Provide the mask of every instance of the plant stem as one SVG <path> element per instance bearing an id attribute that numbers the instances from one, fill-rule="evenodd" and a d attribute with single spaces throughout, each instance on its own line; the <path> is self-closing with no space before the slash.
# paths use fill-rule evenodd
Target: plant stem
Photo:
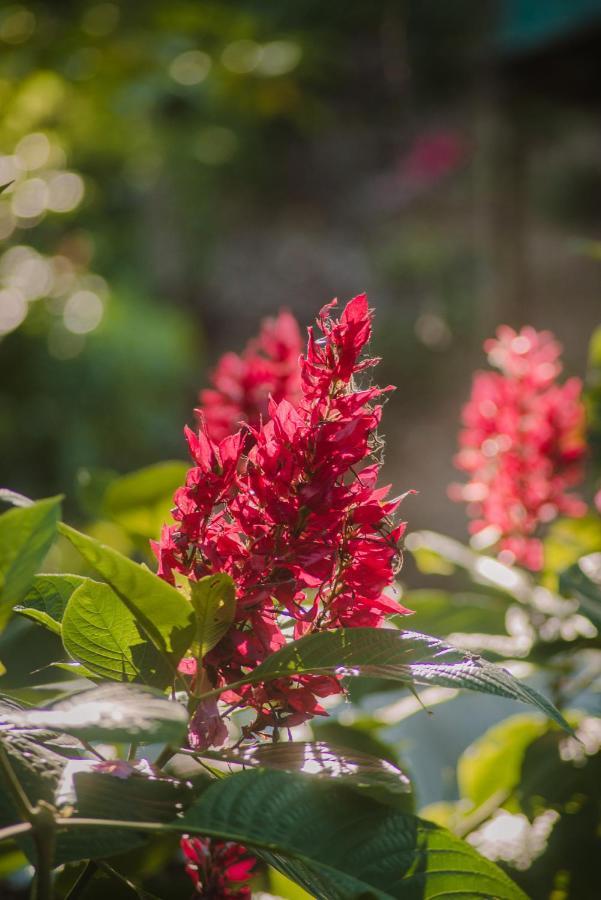
<path id="1" fill-rule="evenodd" d="M 24 822 L 0 829 L 0 842 L 7 840 L 13 839 L 21 835 L 27 834 L 32 831 L 32 825 L 28 822 Z"/>
<path id="2" fill-rule="evenodd" d="M 169 745 L 166 745 L 161 752 L 157 758 L 155 762 L 155 766 L 161 770 L 171 758 L 179 751 L 173 748 Z"/>
<path id="3" fill-rule="evenodd" d="M 4 747 L 0 745 L 0 769 L 4 775 L 18 811 L 21 817 L 28 822 L 32 822 L 34 817 L 34 811 L 28 798 L 23 788 L 18 779 Z"/>
<path id="4" fill-rule="evenodd" d="M 92 860 L 89 860 L 82 871 L 80 875 L 67 895 L 65 900 L 76 900 L 81 897 L 90 882 L 98 870 L 99 864 Z"/>
<path id="5" fill-rule="evenodd" d="M 52 874 L 56 836 L 55 812 L 52 806 L 41 800 L 33 813 L 33 836 L 36 848 L 36 873 L 32 888 L 31 900 L 52 900 L 53 893 Z"/>

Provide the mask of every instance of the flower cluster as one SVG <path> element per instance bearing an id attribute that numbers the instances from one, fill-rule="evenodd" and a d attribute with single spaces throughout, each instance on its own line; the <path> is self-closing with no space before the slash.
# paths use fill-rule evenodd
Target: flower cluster
<path id="1" fill-rule="evenodd" d="M 562 368 L 560 360 L 561 347 L 549 332 L 538 332 L 527 326 L 518 333 L 506 325 L 498 329 L 497 338 L 488 340 L 484 345 L 490 363 L 501 371 L 475 373 L 470 401 L 464 408 L 462 418 L 464 427 L 460 434 L 460 451 L 455 459 L 457 467 L 469 474 L 468 484 L 451 486 L 450 497 L 468 503 L 467 512 L 472 519 L 470 530 L 486 545 L 498 544 L 500 560 L 510 563 L 516 562 L 538 571 L 543 565 L 542 543 L 535 535 L 539 526 L 560 515 L 577 516 L 585 514 L 586 504 L 567 490 L 582 481 L 585 450 L 584 419 L 580 380 L 573 377 L 560 386 L 556 380 Z"/>
<path id="2" fill-rule="evenodd" d="M 300 396 L 300 372 L 298 360 L 302 349 L 302 340 L 297 322 L 289 312 L 281 311 L 277 317 L 265 319 L 258 337 L 250 341 L 241 355 L 231 352 L 222 357 L 211 377 L 212 387 L 200 392 L 201 410 L 196 411 L 203 417 L 205 431 L 211 439 L 218 441 L 239 429 L 243 422 L 257 428 L 267 416 L 269 397 L 277 403 L 285 398 L 296 404 Z"/>
<path id="3" fill-rule="evenodd" d="M 257 860 L 240 844 L 205 838 L 183 836 L 181 846 L 186 862 L 186 871 L 192 880 L 199 897 L 205 900 L 250 900 L 251 894 L 249 883 Z"/>
<path id="4" fill-rule="evenodd" d="M 173 582 L 176 571 L 194 580 L 219 571 L 230 574 L 237 589 L 237 613 L 232 627 L 203 660 L 203 677 L 221 688 L 237 681 L 290 638 L 333 627 L 380 626 L 386 615 L 409 612 L 391 596 L 394 577 L 400 561 L 399 541 L 406 525 L 394 523 L 393 516 L 402 498 L 388 499 L 388 489 L 376 486 L 380 466 L 376 430 L 381 417 L 383 390 L 373 386 L 358 387 L 355 377 L 378 361 L 360 358 L 371 334 L 371 315 L 364 294 L 350 301 L 338 320 L 331 318 L 335 302 L 323 308 L 318 318 L 319 338 L 310 328 L 307 352 L 300 360 L 300 395 L 298 401 L 269 399 L 267 420 L 216 441 L 209 435 L 202 416 L 198 432 L 186 431 L 194 466 L 188 473 L 186 484 L 175 493 L 174 525 L 165 526 L 155 549 L 161 577 Z M 252 732 L 268 726 L 292 726 L 325 712 L 318 699 L 341 691 L 339 680 L 334 676 L 300 675 L 225 690 L 221 697 L 232 707 L 252 707 L 257 713 Z M 203 746 L 224 742 L 216 707 L 204 706 L 194 721 L 190 739 Z"/>

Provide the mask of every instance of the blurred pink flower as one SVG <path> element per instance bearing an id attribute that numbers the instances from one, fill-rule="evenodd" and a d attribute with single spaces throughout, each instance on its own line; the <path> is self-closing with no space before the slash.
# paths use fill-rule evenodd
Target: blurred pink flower
<path id="1" fill-rule="evenodd" d="M 455 170 L 465 162 L 468 148 L 465 139 L 460 133 L 450 129 L 442 129 L 418 136 L 415 140 L 409 152 L 402 163 L 401 174 L 404 181 L 421 186 L 427 186 L 438 181 Z"/>
<path id="2" fill-rule="evenodd" d="M 274 318 L 268 318 L 264 320 L 258 337 L 250 341 L 241 355 L 231 352 L 222 356 L 211 376 L 212 387 L 200 391 L 201 408 L 195 412 L 202 416 L 207 434 L 212 440 L 219 440 L 238 430 L 243 422 L 257 428 L 262 419 L 267 419 L 269 397 L 276 402 L 286 399 L 295 404 L 300 398 L 300 373 L 299 358 L 302 351 L 302 340 L 298 324 L 290 312 L 283 310 Z"/>
<path id="3" fill-rule="evenodd" d="M 543 546 L 536 534 L 539 527 L 561 515 L 576 517 L 586 513 L 586 504 L 569 490 L 582 480 L 586 445 L 584 435 L 585 416 L 581 396 L 582 385 L 578 378 L 570 378 L 561 386 L 556 380 L 562 369 L 560 360 L 561 346 L 550 333 L 526 326 L 518 333 L 508 326 L 500 326 L 496 339 L 487 340 L 484 345 L 489 361 L 500 372 L 479 372 L 475 374 L 470 398 L 462 413 L 463 428 L 459 436 L 460 449 L 454 464 L 469 475 L 468 484 L 449 486 L 451 499 L 466 502 L 471 534 L 481 535 L 485 546 L 497 544 L 500 560 L 509 563 L 517 562 L 535 571 L 543 566 Z"/>

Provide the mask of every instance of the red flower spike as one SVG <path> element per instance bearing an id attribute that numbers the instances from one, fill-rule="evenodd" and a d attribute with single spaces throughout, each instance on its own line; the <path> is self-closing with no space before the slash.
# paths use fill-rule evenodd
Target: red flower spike
<path id="1" fill-rule="evenodd" d="M 215 572 L 228 572 L 236 584 L 237 608 L 233 626 L 203 660 L 203 668 L 212 685 L 224 687 L 239 680 L 287 641 L 282 629 L 286 621 L 293 624 L 295 637 L 329 628 L 382 625 L 387 615 L 408 613 L 390 593 L 400 561 L 399 543 L 405 527 L 391 520 L 402 498 L 387 500 L 388 488 L 376 487 L 380 463 L 371 456 L 381 415 L 380 388 L 357 388 L 355 377 L 375 360 L 361 358 L 371 334 L 371 315 L 364 294 L 350 301 L 338 319 L 332 318 L 335 302 L 323 308 L 318 318 L 319 338 L 310 330 L 307 352 L 287 382 L 295 391 L 280 397 L 273 391 L 260 418 L 255 418 L 246 434 L 215 436 L 215 406 L 201 412 L 199 433 L 186 432 L 195 465 L 175 497 L 174 524 L 164 530 L 155 548 L 161 576 L 171 581 L 176 571 L 194 580 Z M 232 707 L 252 707 L 257 718 L 249 730 L 256 733 L 267 727 L 290 727 L 326 712 L 318 700 L 341 691 L 339 679 L 305 674 L 224 691 L 221 699 Z M 215 719 L 215 710 L 203 708 L 190 726 L 190 743 L 214 747 L 224 736 Z M 280 315 L 245 352 L 285 356 L 291 340 L 277 342 L 283 320 Z M 288 339 L 294 332 L 285 319 Z"/>
<path id="2" fill-rule="evenodd" d="M 586 445 L 584 435 L 584 409 L 581 399 L 582 386 L 579 379 L 573 377 L 560 386 L 556 380 L 561 371 L 561 346 L 549 332 L 537 332 L 529 325 L 517 333 L 506 325 L 497 330 L 497 338 L 486 341 L 484 346 L 490 361 L 500 372 L 479 372 L 475 375 L 470 399 L 462 412 L 463 428 L 459 436 L 460 449 L 455 461 L 457 467 L 470 475 L 467 484 L 450 486 L 449 493 L 453 500 L 466 501 L 472 535 L 481 534 L 487 545 L 497 544 L 499 558 L 506 563 L 518 562 L 535 572 L 543 567 L 543 545 L 536 535 L 540 527 L 560 515 L 579 516 L 586 512 L 585 503 L 567 491 L 582 480 Z"/>

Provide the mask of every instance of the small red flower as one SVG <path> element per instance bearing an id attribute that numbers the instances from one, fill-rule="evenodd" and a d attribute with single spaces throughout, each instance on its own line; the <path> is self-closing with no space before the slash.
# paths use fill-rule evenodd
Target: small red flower
<path id="1" fill-rule="evenodd" d="M 586 445 L 584 437 L 584 409 L 581 399 L 582 384 L 578 378 L 570 378 L 561 386 L 556 380 L 562 368 L 560 360 L 561 347 L 549 332 L 538 332 L 527 326 L 518 333 L 507 326 L 500 326 L 496 337 L 484 344 L 490 362 L 500 372 L 477 372 L 474 378 L 471 396 L 462 413 L 464 427 L 459 436 L 460 450 L 455 460 L 457 467 L 470 475 L 467 484 L 450 486 L 450 497 L 468 503 L 467 512 L 471 519 L 470 532 L 488 537 L 487 544 L 497 543 L 501 561 L 517 562 L 538 571 L 543 566 L 543 547 L 536 534 L 539 528 L 559 515 L 580 516 L 586 512 L 586 506 L 581 499 L 568 491 L 582 480 Z"/>
<path id="2" fill-rule="evenodd" d="M 257 861 L 242 845 L 213 839 L 184 836 L 181 840 L 181 847 L 186 860 L 186 871 L 193 883 L 198 896 L 204 900 L 250 900 L 251 894 L 249 882 Z"/>

